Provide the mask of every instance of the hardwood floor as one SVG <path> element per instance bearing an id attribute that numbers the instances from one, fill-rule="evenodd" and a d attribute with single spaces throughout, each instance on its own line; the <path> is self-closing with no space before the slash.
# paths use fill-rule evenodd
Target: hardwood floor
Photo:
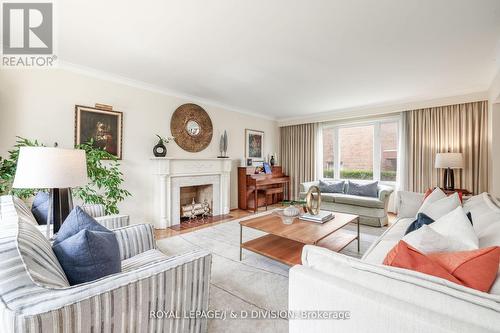
<path id="1" fill-rule="evenodd" d="M 213 226 L 219 224 L 227 222 L 247 216 L 252 215 L 254 212 L 239 209 L 231 210 L 229 214 L 218 217 L 212 218 L 209 222 L 208 220 L 204 222 L 200 221 L 187 222 L 182 225 L 166 228 L 168 229 L 155 229 L 155 236 L 157 240 L 158 240 L 194 231 Z M 395 221 L 396 215 L 392 213 L 389 213 L 389 227 Z M 282 206 L 278 203 L 277 205 L 269 206 L 268 209 L 272 209 Z M 260 208 L 258 212 L 265 211 L 265 208 Z"/>
<path id="2" fill-rule="evenodd" d="M 170 227 L 166 229 L 155 229 L 155 236 L 157 240 L 158 240 L 182 234 L 198 230 L 244 217 L 253 214 L 253 212 L 239 209 L 231 210 L 229 214 L 213 218 L 209 221 L 203 222 L 201 221 L 185 222 L 178 226 Z M 269 206 L 268 210 L 282 206 L 278 204 L 277 205 Z M 262 212 L 265 211 L 265 208 L 260 208 L 258 212 Z"/>

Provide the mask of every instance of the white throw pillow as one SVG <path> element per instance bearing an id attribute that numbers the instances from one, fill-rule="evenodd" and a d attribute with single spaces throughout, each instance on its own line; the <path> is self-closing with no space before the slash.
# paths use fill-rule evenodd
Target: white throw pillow
<path id="1" fill-rule="evenodd" d="M 428 225 L 424 225 L 416 230 L 409 233 L 402 238 L 403 241 L 425 254 L 435 252 L 448 252 L 452 246 L 450 239 L 434 230 Z"/>
<path id="2" fill-rule="evenodd" d="M 450 240 L 450 245 L 448 251 L 461 251 L 474 250 L 479 248 L 479 242 L 474 230 L 465 212 L 461 206 L 460 206 L 428 226 Z"/>
<path id="3" fill-rule="evenodd" d="M 434 203 L 438 201 L 447 197 L 445 193 L 438 187 L 436 187 L 429 196 L 427 196 L 420 207 L 420 208 L 417 213 L 420 213 L 424 210 L 426 209 Z"/>
<path id="4" fill-rule="evenodd" d="M 466 200 L 463 206 L 466 213 L 469 212 L 471 213 L 473 224 L 476 234 L 480 235 L 484 230 L 488 228 L 493 224 L 500 223 L 500 208 L 498 203 L 487 193 L 483 193 Z"/>
<path id="5" fill-rule="evenodd" d="M 461 207 L 460 199 L 458 193 L 455 193 L 447 197 L 446 195 L 442 198 L 437 200 L 433 199 L 431 203 L 426 202 L 432 195 L 428 197 L 422 206 L 417 213 L 423 213 L 435 220 L 437 220 L 442 217 L 456 209 L 457 207 Z M 434 197 L 438 197 L 437 195 Z"/>

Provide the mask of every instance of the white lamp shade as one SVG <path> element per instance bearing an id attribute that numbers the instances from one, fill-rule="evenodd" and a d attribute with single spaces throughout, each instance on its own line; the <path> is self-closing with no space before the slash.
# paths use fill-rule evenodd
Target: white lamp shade
<path id="1" fill-rule="evenodd" d="M 74 149 L 66 149 L 46 147 L 21 147 L 19 153 L 15 177 L 13 185 L 14 188 L 71 188 L 86 185 L 88 181 L 87 176 L 87 172 L 86 155 L 84 150 Z"/>
<path id="2" fill-rule="evenodd" d="M 463 159 L 463 154 L 461 153 L 437 153 L 436 156 L 435 164 L 435 168 L 453 168 L 451 169 L 463 168 L 464 164 Z"/>

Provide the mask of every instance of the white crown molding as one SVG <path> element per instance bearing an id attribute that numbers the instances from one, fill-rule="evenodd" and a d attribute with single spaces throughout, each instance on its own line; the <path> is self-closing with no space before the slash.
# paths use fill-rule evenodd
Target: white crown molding
<path id="1" fill-rule="evenodd" d="M 414 98 L 406 100 L 396 101 L 378 104 L 361 106 L 342 109 L 332 110 L 327 112 L 323 112 L 300 117 L 285 118 L 277 120 L 279 127 L 306 123 L 323 122 L 362 117 L 382 115 L 409 110 L 416 109 L 456 104 L 484 100 L 488 100 L 488 90 L 471 92 L 450 94 L 441 97 L 429 98 Z"/>
<path id="2" fill-rule="evenodd" d="M 207 105 L 246 115 L 265 119 L 275 121 L 277 118 L 255 112 L 239 108 L 221 103 L 208 99 L 183 93 L 178 91 L 151 84 L 138 80 L 133 79 L 116 74 L 99 70 L 60 60 L 58 63 L 58 68 L 64 70 L 83 75 L 132 87 L 160 94 L 185 100 L 191 102 Z"/>

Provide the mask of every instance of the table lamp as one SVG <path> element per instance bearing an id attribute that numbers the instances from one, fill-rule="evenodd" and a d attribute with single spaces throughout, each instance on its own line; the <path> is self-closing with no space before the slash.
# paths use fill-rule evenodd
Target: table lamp
<path id="1" fill-rule="evenodd" d="M 464 164 L 463 159 L 463 153 L 453 153 L 449 152 L 447 153 L 440 153 L 436 154 L 435 168 L 445 169 L 443 183 L 444 181 L 444 189 L 453 191 L 455 189 L 454 178 L 454 169 L 459 169 L 463 168 Z"/>
<path id="2" fill-rule="evenodd" d="M 84 150 L 74 149 L 66 149 L 47 147 L 21 147 L 19 153 L 17 164 L 16 172 L 13 184 L 13 188 L 45 189 L 50 189 L 50 197 L 47 224 L 53 223 L 53 234 L 57 233 L 61 225 L 73 208 L 71 188 L 86 185 L 88 181 L 87 176 L 86 154 Z"/>

